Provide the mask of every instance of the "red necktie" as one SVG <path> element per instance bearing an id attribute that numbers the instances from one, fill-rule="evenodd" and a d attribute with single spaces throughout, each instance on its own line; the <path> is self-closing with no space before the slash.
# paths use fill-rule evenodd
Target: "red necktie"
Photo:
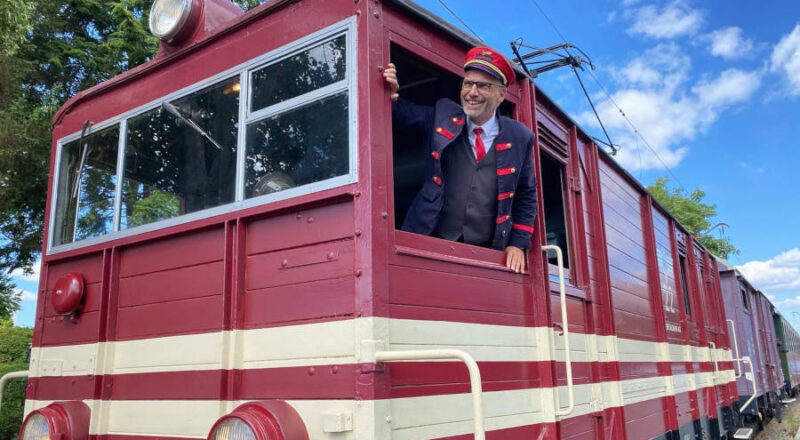
<path id="1" fill-rule="evenodd" d="M 485 146 L 481 136 L 483 132 L 483 128 L 476 128 L 472 131 L 476 134 L 475 149 L 477 162 L 480 162 L 486 154 Z"/>

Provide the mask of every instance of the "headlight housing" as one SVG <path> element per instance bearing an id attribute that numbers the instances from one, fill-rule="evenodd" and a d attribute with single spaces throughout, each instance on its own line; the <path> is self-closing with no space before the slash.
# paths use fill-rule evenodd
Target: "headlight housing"
<path id="1" fill-rule="evenodd" d="M 81 440 L 88 439 L 89 433 L 89 425 L 91 412 L 88 406 L 82 402 L 75 401 L 52 403 L 46 407 L 33 411 L 26 417 L 20 429 L 19 440 L 57 439 L 70 440 Z"/>
<path id="2" fill-rule="evenodd" d="M 207 438 L 209 440 L 308 440 L 308 434 L 304 424 L 298 413 L 288 403 L 278 400 L 263 401 L 246 403 L 238 407 L 231 413 L 224 416 L 217 421 L 211 429 Z"/>
<path id="3" fill-rule="evenodd" d="M 166 42 L 172 41 L 184 28 L 191 15 L 194 8 L 193 0 L 155 0 L 150 10 L 149 23 L 150 30 L 153 35 Z"/>

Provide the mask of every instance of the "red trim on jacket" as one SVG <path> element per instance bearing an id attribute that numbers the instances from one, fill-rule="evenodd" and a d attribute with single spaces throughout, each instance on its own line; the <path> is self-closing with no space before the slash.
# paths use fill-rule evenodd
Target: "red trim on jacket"
<path id="1" fill-rule="evenodd" d="M 453 139 L 454 137 L 453 133 L 441 127 L 437 127 L 435 131 L 439 134 L 440 134 L 448 138 L 449 139 Z"/>
<path id="2" fill-rule="evenodd" d="M 495 147 L 497 151 L 502 151 L 506 150 L 511 149 L 512 145 L 512 143 L 503 143 L 501 144 L 497 144 Z"/>
<path id="3" fill-rule="evenodd" d="M 496 219 L 496 223 L 499 224 L 503 223 L 508 220 L 511 216 L 509 215 L 505 215 Z"/>
<path id="4" fill-rule="evenodd" d="M 511 228 L 527 232 L 532 234 L 534 230 L 535 229 L 531 226 L 525 225 L 523 224 L 513 223 Z"/>
<path id="5" fill-rule="evenodd" d="M 506 168 L 498 168 L 497 171 L 497 175 L 500 176 L 504 176 L 508 175 L 513 174 L 517 171 L 515 167 L 508 167 Z"/>
<path id="6" fill-rule="evenodd" d="M 506 193 L 502 193 L 498 194 L 498 200 L 503 200 L 511 198 L 514 196 L 514 192 L 504 192 Z"/>

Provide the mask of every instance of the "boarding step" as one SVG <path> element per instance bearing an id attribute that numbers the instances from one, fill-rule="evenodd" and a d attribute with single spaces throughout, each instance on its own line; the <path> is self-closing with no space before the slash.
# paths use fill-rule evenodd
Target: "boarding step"
<path id="1" fill-rule="evenodd" d="M 787 405 L 793 403 L 797 400 L 796 398 L 792 398 L 790 399 L 785 399 L 781 400 L 781 403 L 785 405 Z"/>
<path id="2" fill-rule="evenodd" d="M 755 431 L 751 428 L 740 428 L 734 433 L 733 437 L 734 439 L 738 439 L 747 440 L 751 439 Z"/>

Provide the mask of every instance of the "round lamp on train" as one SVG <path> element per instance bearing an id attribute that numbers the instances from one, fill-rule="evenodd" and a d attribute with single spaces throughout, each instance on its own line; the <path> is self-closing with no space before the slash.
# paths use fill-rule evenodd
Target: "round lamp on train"
<path id="1" fill-rule="evenodd" d="M 70 440 L 84 440 L 89 438 L 90 408 L 82 402 L 74 401 L 52 403 L 46 407 L 33 411 L 26 417 L 20 429 L 19 440 L 57 439 Z"/>
<path id="2" fill-rule="evenodd" d="M 233 412 L 220 418 L 213 426 L 208 436 L 208 440 L 308 440 L 308 434 L 304 424 L 298 413 L 289 405 L 285 402 L 276 400 L 252 402 L 237 407 Z"/>
<path id="3" fill-rule="evenodd" d="M 199 11 L 200 7 L 195 0 L 155 0 L 150 10 L 149 25 L 151 33 L 162 41 L 171 42 L 189 33 L 190 29 L 197 20 L 189 18 L 195 18 L 199 16 Z"/>
<path id="4" fill-rule="evenodd" d="M 68 273 L 61 276 L 56 282 L 53 293 L 51 297 L 51 303 L 56 312 L 63 315 L 68 315 L 77 311 L 81 304 L 84 293 L 84 281 L 82 276 L 77 273 Z"/>

